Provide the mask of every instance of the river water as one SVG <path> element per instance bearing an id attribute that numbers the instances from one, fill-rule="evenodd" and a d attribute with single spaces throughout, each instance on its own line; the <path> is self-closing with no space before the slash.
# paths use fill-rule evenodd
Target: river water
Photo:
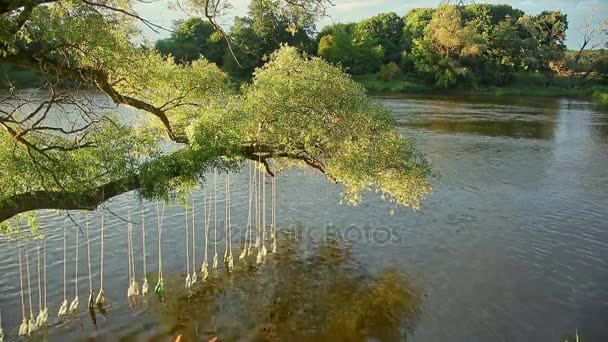
<path id="1" fill-rule="evenodd" d="M 198 283 L 190 294 L 185 288 L 184 208 L 178 205 L 166 207 L 162 242 L 166 295 L 162 304 L 153 294 L 129 304 L 126 294 L 128 284 L 126 218 L 132 210 L 135 224 L 134 249 L 137 278 L 142 279 L 142 252 L 140 214 L 143 206 L 147 235 L 147 276 L 152 286 L 156 283 L 158 258 L 155 203 L 142 202 L 132 193 L 113 199 L 103 211 L 106 223 L 104 285 L 108 306 L 104 315 L 97 311 L 95 325 L 85 306 L 89 287 L 85 240 L 80 236 L 78 288 L 81 314 L 59 322 L 55 316 L 63 296 L 63 228 L 68 229 L 68 301 L 74 297 L 75 226 L 64 213 L 40 212 L 41 229 L 47 240 L 49 328 L 33 337 L 37 340 L 144 340 L 167 341 L 181 333 L 186 340 L 206 341 L 216 335 L 220 341 L 358 341 L 559 341 L 578 330 L 585 341 L 601 341 L 608 338 L 608 109 L 584 100 L 566 99 L 420 95 L 377 98 L 392 110 L 401 131 L 415 139 L 431 161 L 439 175 L 419 214 L 399 207 L 392 216 L 391 207 L 371 192 L 359 207 L 340 206 L 340 187 L 309 171 L 286 171 L 278 177 L 279 252 L 257 268 L 254 261 L 238 262 L 232 274 L 220 271 L 205 285 Z M 0 308 L 7 341 L 15 340 L 22 317 L 17 245 L 0 239 Z M 240 254 L 238 235 L 247 223 L 247 174 L 232 175 L 233 253 Z M 100 212 L 90 213 L 93 288 L 99 288 Z M 203 257 L 203 192 L 194 193 L 197 234 L 197 268 Z M 33 308 L 37 314 L 38 302 L 35 242 L 29 243 Z M 84 215 L 72 212 L 72 219 L 82 224 Z M 224 239 L 217 243 L 220 259 L 224 252 Z M 223 215 L 224 198 L 220 196 L 218 215 Z M 220 174 L 218 188 L 223 189 L 223 178 Z"/>

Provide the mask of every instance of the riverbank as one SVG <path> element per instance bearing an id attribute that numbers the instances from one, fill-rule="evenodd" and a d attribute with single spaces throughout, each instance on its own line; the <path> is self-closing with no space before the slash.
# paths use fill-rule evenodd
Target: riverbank
<path id="1" fill-rule="evenodd" d="M 544 85 L 544 80 L 541 75 L 521 74 L 516 75 L 512 83 L 505 86 L 491 86 L 463 87 L 447 89 L 436 89 L 420 80 L 415 79 L 412 75 L 400 75 L 390 80 L 385 80 L 381 78 L 376 74 L 368 74 L 366 75 L 354 75 L 353 79 L 360 83 L 372 94 L 409 93 L 459 93 L 504 96 L 561 97 L 580 97 L 593 98 L 608 103 L 608 85 L 597 82 L 591 83 L 580 89 L 573 89 L 568 86 L 569 80 L 564 77 L 558 77 L 554 80 L 553 85 L 548 87 Z"/>

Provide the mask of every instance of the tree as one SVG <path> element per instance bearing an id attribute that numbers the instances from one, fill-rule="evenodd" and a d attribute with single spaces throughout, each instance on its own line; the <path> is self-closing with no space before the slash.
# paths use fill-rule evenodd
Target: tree
<path id="1" fill-rule="evenodd" d="M 358 203 L 365 189 L 376 188 L 391 202 L 416 208 L 430 189 L 428 181 L 430 166 L 411 141 L 399 134 L 388 111 L 368 98 L 363 88 L 335 67 L 318 58 L 303 57 L 294 47 L 284 47 L 272 54 L 268 63 L 254 74 L 252 83 L 237 91 L 231 86 L 227 74 L 204 58 L 187 64 L 176 64 L 173 58 L 164 58 L 155 50 L 133 44 L 136 20 L 152 25 L 134 13 L 128 3 L 73 0 L 55 2 L 31 1 L 24 6 L 11 2 L 0 5 L 2 63 L 13 63 L 43 72 L 47 80 L 48 98 L 43 101 L 21 95 L 14 89 L 0 100 L 0 175 L 0 220 L 6 230 L 6 219 L 37 209 L 92 209 L 116 195 L 136 189 L 142 197 L 170 199 L 180 192 L 192 189 L 209 169 L 234 170 L 246 159 L 258 161 L 271 176 L 278 165 L 299 165 L 315 169 L 344 186 L 345 197 L 352 203 Z M 137 120 L 132 122 L 110 108 L 101 111 L 96 101 L 85 96 L 90 89 L 98 90 L 114 103 L 138 110 Z M 280 4 L 281 10 L 299 12 L 301 7 L 316 9 L 318 1 L 294 0 Z M 212 4 L 206 2 L 202 5 L 206 17 L 214 20 Z M 68 87 L 58 88 L 56 82 L 63 82 Z"/>
<path id="2" fill-rule="evenodd" d="M 594 25 L 595 10 L 591 14 L 586 20 L 582 35 L 582 42 L 579 49 L 573 54 L 566 53 L 566 60 L 567 66 L 570 70 L 570 86 L 574 88 L 579 87 L 583 84 L 594 71 L 601 69 L 606 62 L 608 58 L 605 51 L 597 49 L 608 45 L 608 19 L 604 19 L 599 23 Z"/>
<path id="3" fill-rule="evenodd" d="M 226 62 L 225 70 L 232 75 L 244 79 L 249 78 L 256 67 L 263 65 L 264 57 L 270 54 L 284 44 L 290 45 L 311 53 L 315 51 L 314 41 L 311 36 L 315 24 L 304 18 L 305 26 L 296 26 L 297 21 L 291 17 L 291 11 L 285 11 L 281 1 L 273 0 L 252 0 L 250 4 L 247 17 L 236 18 L 230 32 L 230 37 L 238 48 L 226 52 L 224 58 Z"/>
<path id="4" fill-rule="evenodd" d="M 567 16 L 559 11 L 544 11 L 538 15 L 533 17 L 525 15 L 518 20 L 518 24 L 522 26 L 527 32 L 529 36 L 524 41 L 524 50 L 528 53 L 524 57 L 524 65 L 531 67 L 533 70 L 537 70 L 545 75 L 545 85 L 550 86 L 556 73 L 552 68 L 552 64 L 556 61 L 563 60 L 565 56 L 565 45 L 566 31 L 568 27 Z"/>
<path id="5" fill-rule="evenodd" d="M 401 58 L 401 53 L 402 49 L 401 42 L 401 37 L 403 33 L 404 22 L 396 13 L 392 12 L 390 13 L 382 13 L 376 16 L 369 18 L 357 23 L 355 30 L 358 37 L 369 40 L 374 40 L 384 49 L 384 54 L 383 63 L 387 63 L 392 62 L 399 63 Z"/>
<path id="6" fill-rule="evenodd" d="M 467 68 L 462 65 L 462 60 L 467 57 L 480 55 L 484 47 L 482 37 L 470 26 L 464 26 L 459 8 L 452 5 L 440 6 L 434 13 L 431 20 L 425 29 L 423 39 L 414 39 L 414 47 L 412 51 L 414 62 L 418 70 L 434 81 L 435 86 L 443 88 L 455 86 L 459 79 L 463 79 L 467 74 Z"/>
<path id="7" fill-rule="evenodd" d="M 340 64 L 353 74 L 363 74 L 377 71 L 382 63 L 384 53 L 384 49 L 377 42 L 377 40 L 367 36 L 359 36 L 356 31 L 355 25 L 351 24 L 346 25 L 342 24 L 338 24 L 333 26 L 331 30 L 332 34 L 328 34 L 326 30 L 320 39 L 317 51 L 318 55 L 335 64 Z"/>
<path id="8" fill-rule="evenodd" d="M 220 66 L 223 65 L 223 60 L 226 49 L 226 42 L 218 31 L 208 21 L 198 18 L 191 18 L 184 21 L 176 21 L 174 24 L 174 30 L 169 38 L 159 40 L 154 47 L 164 56 L 172 55 L 178 61 L 193 61 L 203 56 L 212 62 Z"/>
<path id="9" fill-rule="evenodd" d="M 429 8 L 415 8 L 408 12 L 403 19 L 404 25 L 402 39 L 402 43 L 406 52 L 411 52 L 414 40 L 419 40 L 423 38 L 425 28 L 431 20 L 435 9 Z"/>

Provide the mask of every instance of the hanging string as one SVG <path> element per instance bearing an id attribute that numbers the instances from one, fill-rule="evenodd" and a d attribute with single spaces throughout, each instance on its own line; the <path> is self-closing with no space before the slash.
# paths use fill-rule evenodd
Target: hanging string
<path id="1" fill-rule="evenodd" d="M 23 247 L 19 246 L 19 271 L 21 295 L 22 315 L 22 322 L 19 329 L 19 336 L 28 336 L 28 324 L 26 316 L 25 307 L 24 291 L 23 278 L 23 274 L 22 248 Z"/>
<path id="2" fill-rule="evenodd" d="M 2 327 L 2 321 L 1 310 L 0 312 L 0 342 L 3 342 L 4 338 L 4 333 Z"/>
<path id="3" fill-rule="evenodd" d="M 27 245 L 27 240 L 26 242 L 26 248 L 25 252 L 26 266 L 27 282 L 29 302 L 29 316 L 30 318 L 28 322 L 28 335 L 35 331 L 36 329 L 36 321 L 34 317 L 33 311 L 32 300 L 32 296 L 30 280 L 29 256 L 29 253 Z"/>
<path id="4" fill-rule="evenodd" d="M 217 243 L 217 171 L 215 171 L 214 174 L 213 195 L 214 194 L 213 198 L 214 214 L 214 251 L 213 268 L 216 269 L 218 268 L 218 264 Z"/>
<path id="5" fill-rule="evenodd" d="M 43 308 L 41 322 L 42 325 L 46 325 L 48 318 L 47 296 L 47 273 L 46 252 L 46 239 L 44 239 L 43 242 L 43 282 L 44 294 L 43 292 L 44 297 L 43 304 L 44 302 Z"/>
<path id="6" fill-rule="evenodd" d="M 185 218 L 185 235 L 186 257 L 186 264 L 187 274 L 185 282 L 185 287 L 186 289 L 190 289 L 191 285 L 190 269 L 189 246 L 189 229 L 188 212 L 187 201 L 186 199 Z"/>
<path id="7" fill-rule="evenodd" d="M 89 285 L 89 290 L 88 307 L 89 309 L 93 309 L 94 305 L 94 298 L 95 300 L 92 282 L 91 262 L 90 245 L 89 226 L 88 213 L 86 216 L 86 235 L 87 253 L 87 257 Z"/>
<path id="8" fill-rule="evenodd" d="M 256 241 L 257 254 L 256 261 L 258 265 L 263 261 L 262 248 L 263 242 L 262 238 L 261 225 L 261 190 L 260 192 L 261 186 L 261 171 L 257 164 L 255 168 L 256 174 L 256 181 L 255 185 L 256 199 L 256 226 L 257 230 Z M 260 162 L 260 158 L 258 155 L 258 163 Z"/>
<path id="9" fill-rule="evenodd" d="M 134 261 L 133 234 L 133 226 L 130 213 L 129 211 L 128 226 L 128 246 L 130 269 L 130 283 L 128 291 L 128 297 L 130 298 L 134 296 L 139 295 L 139 289 L 138 284 L 136 280 L 135 266 Z"/>
<path id="10" fill-rule="evenodd" d="M 127 294 L 128 292 L 128 297 L 130 297 L 134 295 L 132 285 L 133 274 L 132 273 L 132 265 L 131 256 L 132 258 L 131 247 L 132 249 L 130 238 L 131 240 L 131 221 L 130 212 L 129 214 L 129 218 L 127 224 L 127 236 L 128 258 L 128 289 Z"/>
<path id="11" fill-rule="evenodd" d="M 267 256 L 267 252 L 266 243 L 267 239 L 266 234 L 267 229 L 266 220 L 266 173 L 265 171 L 261 171 L 262 183 L 262 256 L 263 258 Z"/>
<path id="12" fill-rule="evenodd" d="M 40 248 L 41 250 L 41 244 L 39 240 L 37 248 L 37 272 L 38 292 L 38 296 L 39 312 L 37 318 L 36 316 L 36 321 L 35 325 L 38 327 L 42 326 L 41 322 L 42 318 L 42 299 L 41 278 L 41 266 L 40 268 L 41 260 L 41 253 Z"/>
<path id="13" fill-rule="evenodd" d="M 252 200 L 252 164 L 250 161 L 248 164 L 248 177 L 249 175 L 248 182 L 248 216 L 246 229 L 245 234 L 245 240 L 242 252 L 239 256 L 239 259 L 244 259 L 246 255 L 248 255 L 250 251 L 249 250 L 251 245 L 250 236 L 251 232 Z"/>
<path id="14" fill-rule="evenodd" d="M 272 253 L 277 253 L 277 238 L 276 205 L 276 179 L 274 175 L 271 179 L 271 213 L 272 245 Z"/>
<path id="15" fill-rule="evenodd" d="M 225 262 L 228 268 L 228 272 L 232 270 L 234 261 L 233 260 L 231 244 L 231 205 L 230 182 L 230 176 L 227 172 L 225 179 L 225 200 L 226 204 L 225 213 L 225 229 L 226 241 L 225 258 Z"/>
<path id="16" fill-rule="evenodd" d="M 63 267 L 63 301 L 58 312 L 59 317 L 63 316 L 67 314 L 68 307 L 67 296 L 67 239 L 66 228 L 64 225 L 63 234 L 63 260 L 64 258 Z"/>
<path id="17" fill-rule="evenodd" d="M 158 242 L 158 279 L 157 284 L 155 287 L 155 292 L 161 302 L 164 300 L 164 285 L 162 269 L 162 246 L 161 242 L 162 240 L 162 236 L 164 213 L 165 208 L 163 204 L 162 212 L 158 203 L 157 204 L 156 208 L 157 210 L 157 220 Z"/>
<path id="18" fill-rule="evenodd" d="M 208 242 L 210 222 L 211 212 L 211 191 L 205 196 L 206 192 L 205 190 L 203 194 L 204 210 L 204 230 L 205 238 L 204 255 L 204 259 L 201 268 L 202 280 L 205 281 L 207 280 L 209 274 L 208 269 L 209 265 L 208 264 Z"/>
<path id="19" fill-rule="evenodd" d="M 79 304 L 78 291 L 78 257 L 79 243 L 78 226 L 76 226 L 76 232 L 75 259 L 75 275 L 74 298 L 70 305 L 69 310 L 69 311 L 74 313 L 78 308 Z"/>
<path id="20" fill-rule="evenodd" d="M 105 299 L 103 288 L 103 278 L 104 256 L 104 215 L 102 211 L 101 221 L 100 244 L 100 289 L 98 295 L 96 299 L 96 304 L 100 307 L 104 305 Z"/>
<path id="21" fill-rule="evenodd" d="M 142 258 L 143 278 L 143 282 L 141 290 L 141 294 L 145 296 L 148 292 L 149 288 L 147 277 L 146 246 L 145 222 L 144 215 L 144 207 L 142 207 L 141 214 L 142 237 Z"/>
<path id="22" fill-rule="evenodd" d="M 196 237 L 195 232 L 196 228 L 195 219 L 195 205 L 194 196 L 191 197 L 192 207 L 192 267 L 191 286 L 192 286 L 196 283 L 197 279 L 196 264 Z"/>

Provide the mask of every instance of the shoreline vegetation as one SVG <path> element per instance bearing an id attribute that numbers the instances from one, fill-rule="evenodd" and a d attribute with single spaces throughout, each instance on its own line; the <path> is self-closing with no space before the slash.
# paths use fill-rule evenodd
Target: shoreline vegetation
<path id="1" fill-rule="evenodd" d="M 502 86 L 488 86 L 468 87 L 446 88 L 438 89 L 416 79 L 415 75 L 408 75 L 400 74 L 389 80 L 382 79 L 381 75 L 377 74 L 352 75 L 353 79 L 364 86 L 367 91 L 373 95 L 422 94 L 452 94 L 475 95 L 508 96 L 543 97 L 562 97 L 590 99 L 608 104 L 608 86 L 599 82 L 592 83 L 580 88 L 570 88 L 566 77 L 557 77 L 551 86 L 543 86 L 543 76 L 526 73 L 515 74 L 513 83 Z M 34 70 L 0 64 L 0 73 L 5 79 L 9 79 L 13 85 L 21 89 L 42 87 L 42 77 Z M 4 88 L 6 84 L 0 84 L 0 89 Z"/>
<path id="2" fill-rule="evenodd" d="M 608 103 L 608 18 L 594 18 L 593 11 L 586 20 L 587 25 L 581 32 L 581 46 L 575 50 L 568 50 L 565 45 L 568 17 L 564 12 L 547 10 L 535 15 L 530 15 L 509 5 L 473 4 L 464 6 L 444 5 L 434 8 L 415 8 L 404 14 L 382 13 L 357 22 L 332 24 L 319 29 L 312 22 L 303 27 L 296 27 L 275 8 L 278 4 L 267 0 L 256 0 L 251 2 L 246 16 L 236 18 L 225 36 L 206 20 L 195 17 L 174 22 L 171 35 L 139 49 L 154 49 L 164 57 L 184 66 L 203 58 L 221 68 L 237 85 L 250 82 L 272 53 L 284 45 L 292 46 L 310 57 L 316 56 L 340 67 L 373 94 L 402 93 L 424 93 L 479 94 L 503 96 L 568 97 L 583 97 L 596 99 Z M 0 63 L 0 88 L 11 86 L 35 88 L 45 83 L 43 75 L 29 68 Z"/>
<path id="3" fill-rule="evenodd" d="M 364 86 L 369 93 L 373 95 L 408 94 L 452 94 L 475 95 L 508 96 L 543 97 L 557 97 L 580 98 L 591 99 L 605 103 L 608 103 L 608 86 L 598 83 L 588 85 L 581 88 L 571 88 L 567 86 L 567 79 L 563 79 L 557 78 L 555 84 L 548 86 L 538 85 L 543 81 L 541 75 L 520 74 L 515 76 L 516 81 L 512 83 L 502 86 L 489 86 L 467 87 L 437 89 L 423 82 L 418 81 L 411 75 L 401 75 L 391 80 L 384 80 L 377 74 L 368 74 L 366 75 L 353 75 L 353 79 Z"/>

